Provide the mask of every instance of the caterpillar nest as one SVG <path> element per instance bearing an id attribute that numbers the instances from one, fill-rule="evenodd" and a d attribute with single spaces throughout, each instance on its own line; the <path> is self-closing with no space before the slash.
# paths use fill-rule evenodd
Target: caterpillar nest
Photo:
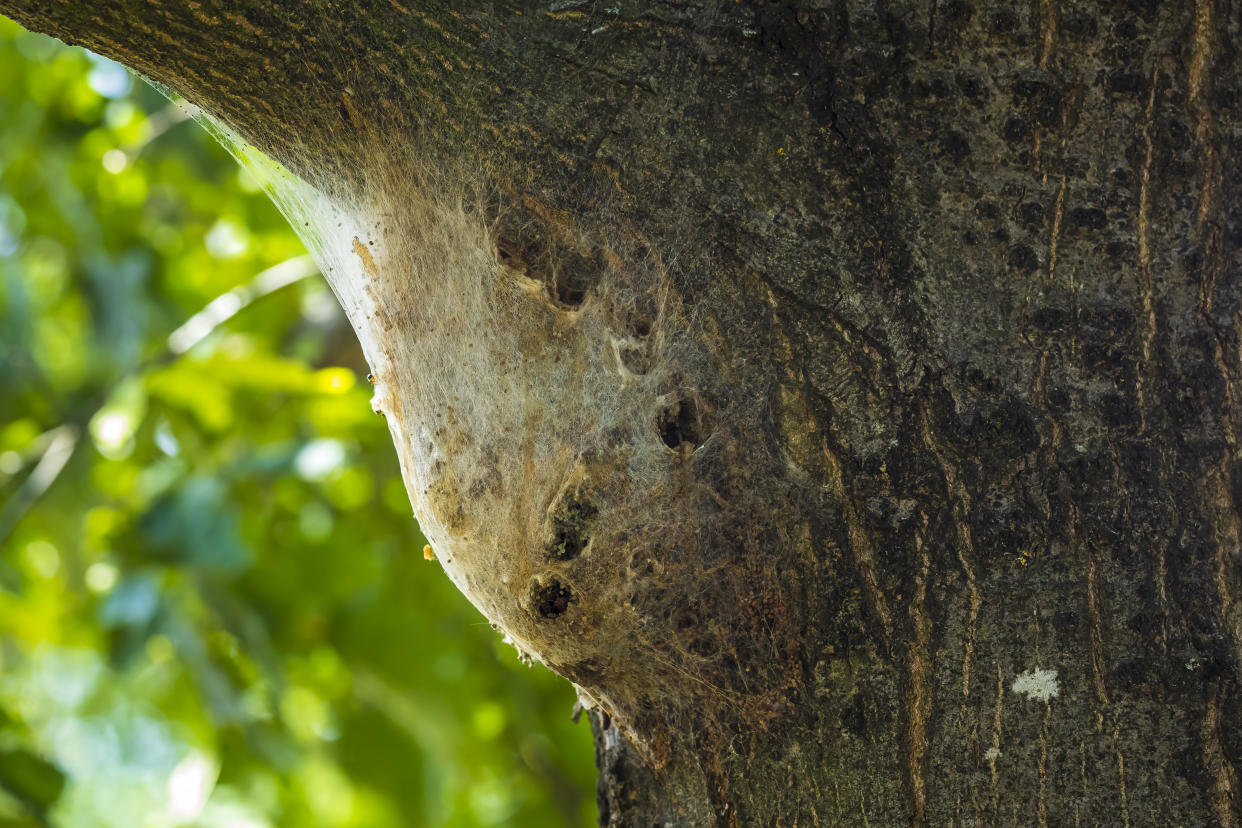
<path id="1" fill-rule="evenodd" d="M 637 736 L 635 724 L 668 688 L 662 673 L 684 682 L 699 661 L 718 652 L 718 643 L 693 636 L 670 645 L 667 631 L 687 610 L 682 597 L 660 585 L 678 576 L 673 550 L 694 548 L 696 527 L 686 524 L 687 468 L 693 453 L 711 450 L 713 426 L 706 404 L 675 372 L 686 321 L 669 297 L 660 260 L 642 245 L 622 239 L 590 238 L 531 201 L 454 188 L 452 198 L 415 191 L 406 172 L 368 176 L 366 186 L 333 195 L 271 166 L 257 170 L 316 258 L 356 330 L 374 375 L 374 409 L 387 418 L 415 516 L 449 578 L 521 652 L 575 681 L 587 706 L 601 706 L 652 759 L 660 751 Z"/>

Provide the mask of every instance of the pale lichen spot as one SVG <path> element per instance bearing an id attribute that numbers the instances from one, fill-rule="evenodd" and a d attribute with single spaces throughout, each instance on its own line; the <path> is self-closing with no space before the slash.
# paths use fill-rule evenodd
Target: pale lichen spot
<path id="1" fill-rule="evenodd" d="M 1057 681 L 1057 672 L 1053 670 L 1046 670 L 1038 668 L 1022 673 L 1014 681 L 1011 688 L 1013 692 L 1024 694 L 1029 699 L 1045 702 L 1059 695 L 1059 687 Z"/>
<path id="2" fill-rule="evenodd" d="M 993 765 L 998 760 L 1003 753 L 996 747 L 990 747 L 984 754 L 984 759 Z"/>

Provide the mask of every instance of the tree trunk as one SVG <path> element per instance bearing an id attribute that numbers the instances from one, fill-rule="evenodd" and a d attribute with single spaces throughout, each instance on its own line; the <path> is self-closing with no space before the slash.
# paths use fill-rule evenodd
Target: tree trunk
<path id="1" fill-rule="evenodd" d="M 578 684 L 596 731 L 601 822 L 610 825 L 1238 825 L 1242 817 L 1242 469 L 1239 465 L 1242 258 L 1242 4 L 1237 0 L 989 3 L 982 0 L 646 3 L 481 3 L 99 0 L 89 3 L 0 0 L 0 9 L 26 25 L 115 58 L 182 94 L 298 177 L 276 176 L 273 190 L 328 272 L 369 356 L 418 519 L 450 577 L 516 646 Z"/>

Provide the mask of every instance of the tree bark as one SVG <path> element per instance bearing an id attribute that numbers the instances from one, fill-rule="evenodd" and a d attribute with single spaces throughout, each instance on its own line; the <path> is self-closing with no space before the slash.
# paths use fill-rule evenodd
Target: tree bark
<path id="1" fill-rule="evenodd" d="M 1242 822 L 1242 467 L 1238 466 L 1242 225 L 1242 8 L 1238 0 L 989 3 L 982 0 L 645 3 L 202 0 L 96 0 L 90 4 L 0 0 L 0 10 L 24 24 L 117 59 L 182 94 L 306 181 L 282 190 L 351 315 L 371 362 L 417 514 L 448 574 L 516 645 L 578 684 L 596 732 L 603 825 L 1228 825 Z"/>

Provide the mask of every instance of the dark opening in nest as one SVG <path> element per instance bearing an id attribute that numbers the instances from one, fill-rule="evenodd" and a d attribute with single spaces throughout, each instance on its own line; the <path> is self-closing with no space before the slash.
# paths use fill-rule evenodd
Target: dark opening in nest
<path id="1" fill-rule="evenodd" d="M 555 618 L 565 613 L 574 596 L 568 586 L 554 578 L 546 582 L 535 586 L 532 598 L 532 605 L 536 613 L 541 617 L 547 619 Z"/>

